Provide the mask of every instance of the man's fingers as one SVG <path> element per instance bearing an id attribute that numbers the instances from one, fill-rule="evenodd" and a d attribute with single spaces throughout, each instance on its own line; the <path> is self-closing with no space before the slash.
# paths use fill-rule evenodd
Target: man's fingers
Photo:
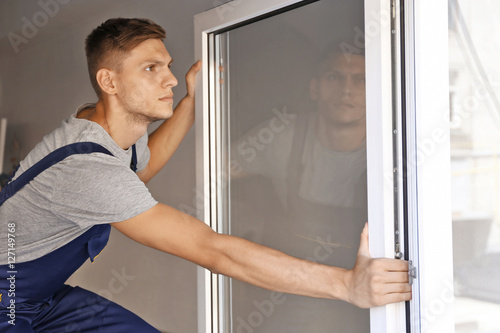
<path id="1" fill-rule="evenodd" d="M 403 302 L 404 301 L 409 301 L 413 298 L 411 292 L 406 292 L 404 293 L 391 293 L 386 295 L 382 297 L 382 305 L 393 303 Z"/>
<path id="2" fill-rule="evenodd" d="M 195 75 L 201 68 L 201 60 L 198 60 L 197 62 L 192 65 L 188 72 L 186 76 Z"/>
<path id="3" fill-rule="evenodd" d="M 404 272 L 386 272 L 381 274 L 382 278 L 385 283 L 406 283 L 410 280 L 409 279 L 408 273 Z"/>
<path id="4" fill-rule="evenodd" d="M 185 76 L 187 85 L 187 91 L 188 95 L 194 96 L 195 84 L 195 80 L 196 74 L 201 68 L 201 63 L 202 65 L 201 59 L 191 66 L 191 67 Z"/>
<path id="5" fill-rule="evenodd" d="M 360 244 L 358 252 L 358 257 L 359 255 L 363 256 L 370 257 L 369 247 L 368 230 L 368 224 L 365 224 L 365 226 L 361 234 L 360 239 Z"/>
<path id="6" fill-rule="evenodd" d="M 383 266 L 384 271 L 404 272 L 408 272 L 408 262 L 404 260 L 397 259 L 381 258 L 376 258 L 378 259 L 373 259 L 379 261 L 379 264 Z"/>
<path id="7" fill-rule="evenodd" d="M 410 301 L 412 297 L 412 290 L 411 286 L 407 283 L 390 283 L 385 285 L 380 291 L 379 296 L 373 305 L 374 306 L 379 306 L 391 303 L 394 303 L 406 301 Z"/>
<path id="8" fill-rule="evenodd" d="M 404 293 L 411 292 L 412 288 L 410 284 L 408 283 L 386 283 L 383 288 L 384 294 L 397 293 Z"/>

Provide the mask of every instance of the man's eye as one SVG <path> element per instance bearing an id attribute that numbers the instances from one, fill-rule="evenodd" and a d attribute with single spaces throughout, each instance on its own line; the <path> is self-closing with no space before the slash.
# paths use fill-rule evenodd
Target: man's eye
<path id="1" fill-rule="evenodd" d="M 327 78 L 327 80 L 331 81 L 335 81 L 340 79 L 340 76 L 337 74 L 328 74 L 326 78 Z"/>
<path id="2" fill-rule="evenodd" d="M 150 65 L 152 66 L 148 66 L 146 69 L 146 71 L 153 71 L 155 69 L 155 65 Z"/>

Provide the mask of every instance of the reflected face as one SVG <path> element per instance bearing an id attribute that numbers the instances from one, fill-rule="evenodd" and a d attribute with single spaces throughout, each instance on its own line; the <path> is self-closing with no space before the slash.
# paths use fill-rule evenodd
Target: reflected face
<path id="1" fill-rule="evenodd" d="M 143 121 L 149 123 L 158 120 L 170 118 L 173 113 L 173 95 L 172 88 L 178 84 L 177 80 L 170 70 L 170 67 L 173 61 L 170 55 L 167 51 L 162 41 L 158 39 L 149 39 L 136 46 L 124 60 L 122 64 L 121 69 L 117 74 L 116 84 L 118 101 L 133 121 Z"/>
<path id="2" fill-rule="evenodd" d="M 363 56 L 357 55 L 350 55 L 350 62 L 341 54 L 332 56 L 325 61 L 320 75 L 311 81 L 310 91 L 312 100 L 316 101 L 320 113 L 326 121 L 339 125 L 352 125 L 364 123 L 366 114 L 365 85 L 365 60 Z"/>

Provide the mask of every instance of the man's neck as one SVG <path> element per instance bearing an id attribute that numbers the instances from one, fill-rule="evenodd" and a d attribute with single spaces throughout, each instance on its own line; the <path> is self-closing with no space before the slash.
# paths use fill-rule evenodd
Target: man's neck
<path id="1" fill-rule="evenodd" d="M 130 117 L 116 106 L 111 105 L 108 101 L 104 101 L 100 99 L 96 104 L 95 108 L 88 108 L 83 110 L 77 114 L 77 118 L 86 119 L 95 122 L 101 126 L 122 149 L 127 149 L 141 138 L 147 130 L 148 124 L 143 124 L 131 121 Z"/>
<path id="2" fill-rule="evenodd" d="M 317 118 L 316 127 L 316 136 L 322 145 L 329 150 L 339 152 L 344 152 L 353 151 L 359 148 L 365 140 L 366 136 L 366 125 L 364 121 L 356 122 L 349 124 L 341 124 L 330 121 L 319 114 Z"/>

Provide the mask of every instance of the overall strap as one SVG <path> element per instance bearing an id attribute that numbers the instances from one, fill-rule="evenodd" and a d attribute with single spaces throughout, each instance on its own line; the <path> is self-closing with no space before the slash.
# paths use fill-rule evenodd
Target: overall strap
<path id="1" fill-rule="evenodd" d="M 0 206 L 8 199 L 21 189 L 37 176 L 51 166 L 74 154 L 88 154 L 96 152 L 114 156 L 111 152 L 102 146 L 92 142 L 79 142 L 64 146 L 53 151 L 36 163 L 17 178 L 6 185 L 0 193 Z"/>
<path id="2" fill-rule="evenodd" d="M 137 161 L 136 144 L 132 145 L 132 157 L 130 167 L 134 173 L 135 172 L 137 171 Z"/>

